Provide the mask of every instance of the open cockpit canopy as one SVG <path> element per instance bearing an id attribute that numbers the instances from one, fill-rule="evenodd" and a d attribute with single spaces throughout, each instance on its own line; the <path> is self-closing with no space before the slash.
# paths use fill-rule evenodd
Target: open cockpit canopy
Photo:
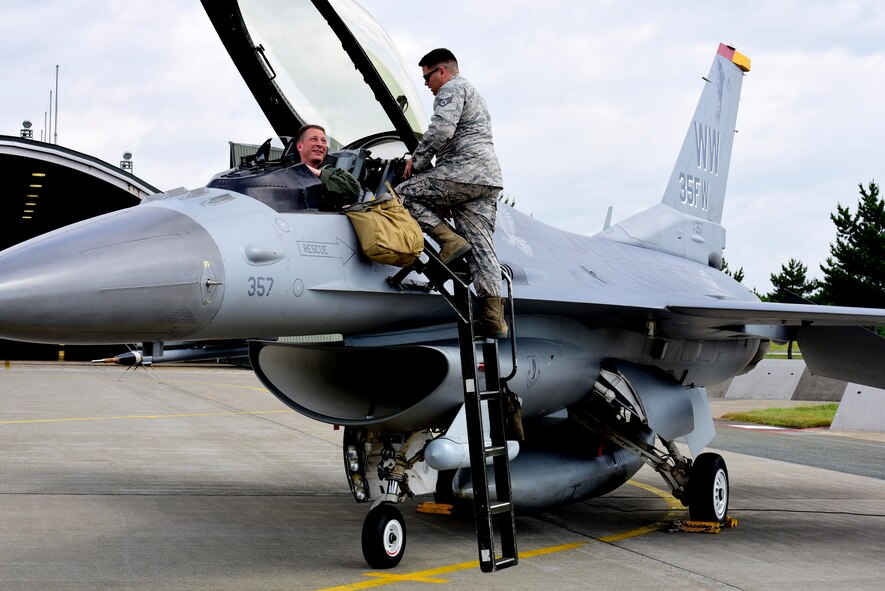
<path id="1" fill-rule="evenodd" d="M 414 83 L 391 39 L 369 13 L 353 0 L 202 0 L 205 9 L 226 48 L 275 131 L 279 136 L 292 136 L 305 123 L 319 124 L 326 128 L 330 141 L 330 150 L 370 145 L 375 141 L 399 140 L 409 150 L 414 148 L 426 124 L 426 117 Z"/>

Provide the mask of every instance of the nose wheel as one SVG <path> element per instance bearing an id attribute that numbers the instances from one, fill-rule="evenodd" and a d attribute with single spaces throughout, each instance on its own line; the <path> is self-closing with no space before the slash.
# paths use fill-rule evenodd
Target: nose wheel
<path id="1" fill-rule="evenodd" d="M 689 511 L 691 520 L 722 523 L 727 516 L 729 493 L 729 484 L 727 468 L 724 460 L 720 455 L 713 453 L 702 453 L 697 457 L 692 466 L 687 492 Z"/>
<path id="2" fill-rule="evenodd" d="M 398 565 L 403 556 L 406 544 L 406 527 L 402 514 L 392 503 L 384 502 L 370 510 L 364 522 L 362 532 L 362 549 L 365 560 L 373 569 L 389 569 Z"/>

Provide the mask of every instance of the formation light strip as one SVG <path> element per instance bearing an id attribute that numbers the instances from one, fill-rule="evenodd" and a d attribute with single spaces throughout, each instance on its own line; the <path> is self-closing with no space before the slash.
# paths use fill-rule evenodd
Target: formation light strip
<path id="1" fill-rule="evenodd" d="M 33 214 L 35 213 L 36 201 L 25 201 L 21 219 L 25 220 L 29 220 L 33 219 Z M 37 189 L 43 189 L 43 184 L 34 181 L 47 177 L 46 172 L 32 172 L 31 175 L 35 180 L 27 187 L 32 190 Z M 25 195 L 27 200 L 36 200 L 39 196 L 36 192 L 32 192 Z"/>

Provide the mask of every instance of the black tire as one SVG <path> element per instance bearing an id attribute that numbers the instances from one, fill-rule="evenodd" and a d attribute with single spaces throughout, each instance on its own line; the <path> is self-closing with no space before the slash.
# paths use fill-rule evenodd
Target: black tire
<path id="1" fill-rule="evenodd" d="M 698 521 L 714 522 L 723 523 L 727 515 L 729 496 L 729 483 L 727 467 L 724 460 L 720 455 L 713 453 L 702 453 L 696 459 L 693 464 L 688 487 L 688 500 L 690 519 Z"/>
<path id="2" fill-rule="evenodd" d="M 398 565 L 404 554 L 406 543 L 406 526 L 401 512 L 391 503 L 382 503 L 369 512 L 364 522 L 362 532 L 362 549 L 364 557 L 369 566 L 376 569 L 390 569 Z"/>

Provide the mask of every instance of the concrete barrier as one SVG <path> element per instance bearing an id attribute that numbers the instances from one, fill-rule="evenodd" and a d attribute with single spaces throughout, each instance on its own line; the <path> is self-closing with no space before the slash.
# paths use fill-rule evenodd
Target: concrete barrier
<path id="1" fill-rule="evenodd" d="M 848 382 L 836 415 L 831 426 L 832 429 L 858 430 L 869 431 L 885 431 L 885 390 Z"/>
<path id="2" fill-rule="evenodd" d="M 708 396 L 712 399 L 741 400 L 788 400 L 826 402 L 840 402 L 839 408 L 832 424 L 831 429 L 885 432 L 885 390 L 823 377 L 811 375 L 803 360 L 765 359 L 752 371 L 717 385 L 707 387 Z"/>
<path id="3" fill-rule="evenodd" d="M 842 398 L 846 390 L 846 382 L 825 377 L 812 375 L 806 366 L 801 377 L 792 398 L 794 400 L 839 402 Z"/>
<path id="4" fill-rule="evenodd" d="M 708 395 L 712 398 L 778 400 L 831 401 L 836 402 L 841 400 L 846 387 L 846 382 L 811 374 L 803 360 L 767 359 L 761 361 L 755 369 L 748 373 L 707 388 Z"/>
<path id="5" fill-rule="evenodd" d="M 726 393 L 725 398 L 731 399 L 791 400 L 805 368 L 805 363 L 801 360 L 780 360 L 764 359 L 749 373 L 734 377 Z"/>

